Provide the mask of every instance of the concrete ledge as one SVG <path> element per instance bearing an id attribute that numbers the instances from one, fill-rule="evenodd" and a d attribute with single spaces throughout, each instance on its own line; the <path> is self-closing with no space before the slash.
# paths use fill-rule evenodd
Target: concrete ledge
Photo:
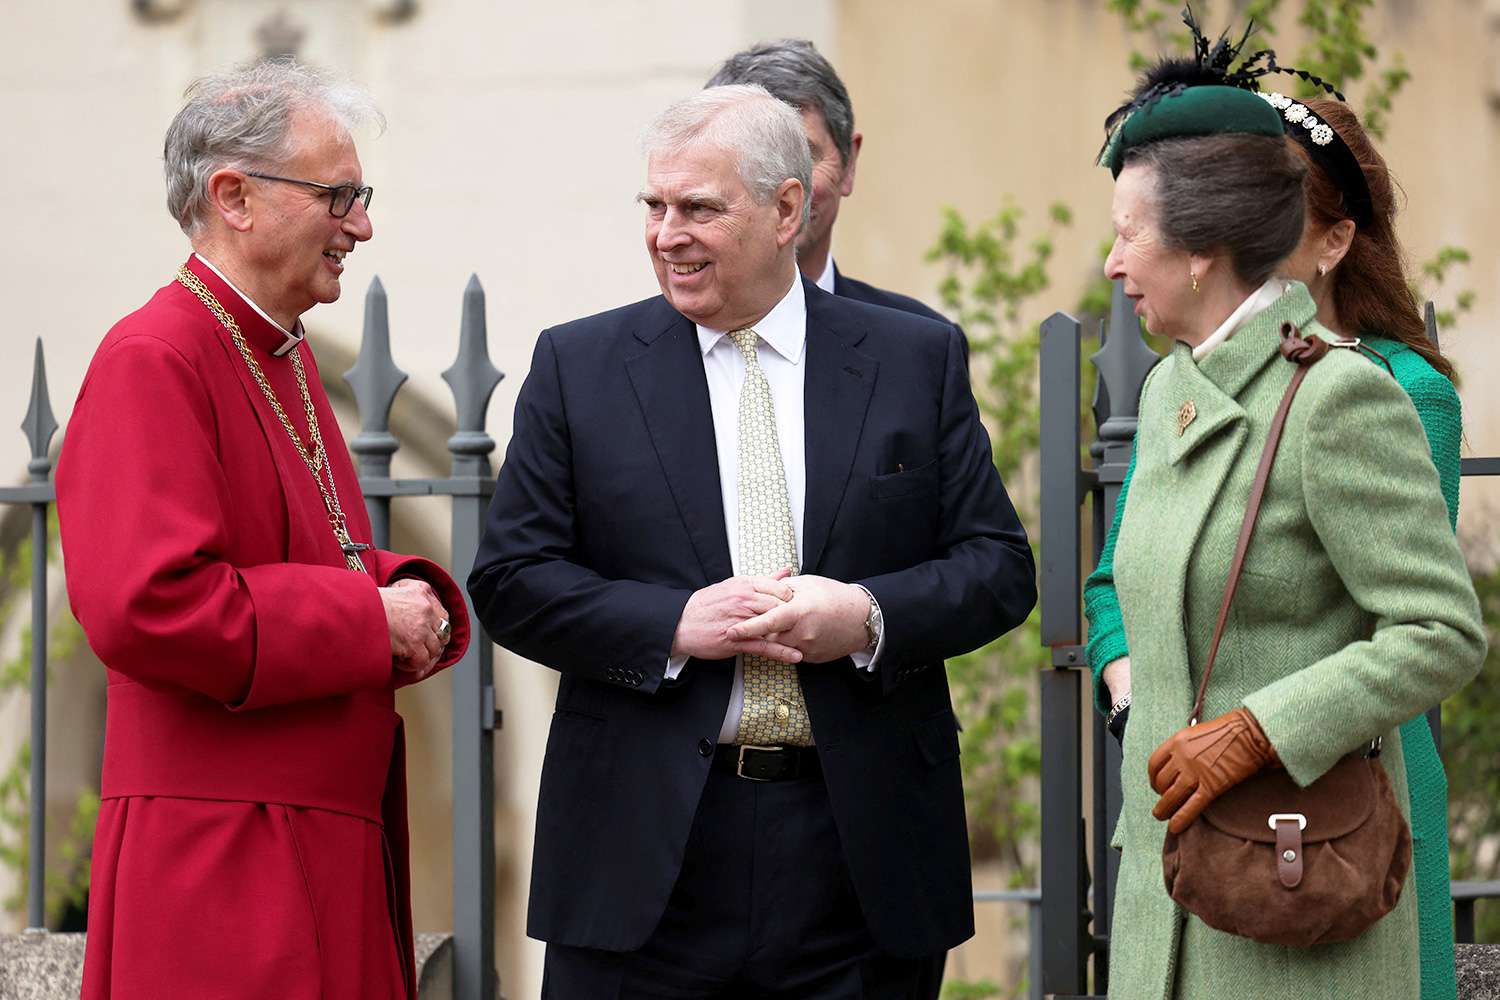
<path id="1" fill-rule="evenodd" d="M 1481 944 L 1477 945 L 1457 945 L 1455 958 L 1457 972 L 1458 994 L 1459 1000 L 1500 1000 L 1500 945 Z"/>
<path id="2" fill-rule="evenodd" d="M 80 993 L 85 939 L 83 934 L 54 934 L 43 932 L 24 932 L 16 934 L 0 934 L 0 1000 L 77 1000 Z"/>
<path id="3" fill-rule="evenodd" d="M 21 933 L 0 935 L 0 1000 L 77 1000 L 81 989 L 85 936 L 81 934 Z M 416 935 L 415 954 L 420 1000 L 451 1000 L 453 988 L 453 938 L 449 933 L 427 933 Z"/>

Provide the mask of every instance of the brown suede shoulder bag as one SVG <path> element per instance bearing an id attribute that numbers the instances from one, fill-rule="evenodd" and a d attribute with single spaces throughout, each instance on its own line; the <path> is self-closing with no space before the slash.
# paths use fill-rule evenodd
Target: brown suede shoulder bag
<path id="1" fill-rule="evenodd" d="M 1411 834 L 1379 757 L 1379 740 L 1347 756 L 1309 786 L 1300 788 L 1284 769 L 1266 770 L 1223 793 L 1180 835 L 1167 834 L 1162 852 L 1167 893 L 1179 904 L 1215 929 L 1266 943 L 1303 947 L 1355 939 L 1396 905 L 1411 862 Z M 1331 345 L 1314 335 L 1304 338 L 1292 323 L 1282 324 L 1281 355 L 1298 365 L 1271 425 L 1246 508 L 1207 661 L 1189 722 L 1193 726 L 1200 719 L 1212 669 L 1291 401 L 1310 367 L 1326 354 Z M 1357 340 L 1337 346 L 1359 347 Z"/>

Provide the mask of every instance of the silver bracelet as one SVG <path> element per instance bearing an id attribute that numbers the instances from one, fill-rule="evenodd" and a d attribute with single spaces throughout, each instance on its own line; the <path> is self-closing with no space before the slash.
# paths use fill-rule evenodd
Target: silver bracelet
<path id="1" fill-rule="evenodd" d="M 1114 702 L 1107 716 L 1106 725 L 1112 724 L 1119 715 L 1131 706 L 1131 694 L 1128 692 L 1117 701 Z"/>

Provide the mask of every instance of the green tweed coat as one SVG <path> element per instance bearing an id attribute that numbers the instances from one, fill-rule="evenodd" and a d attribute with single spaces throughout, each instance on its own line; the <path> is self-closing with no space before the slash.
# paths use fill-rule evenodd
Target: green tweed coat
<path id="1" fill-rule="evenodd" d="M 1446 776 L 1425 713 L 1407 721 L 1400 728 L 1410 796 L 1413 860 L 1420 944 L 1421 1000 L 1456 1000 L 1453 917 L 1450 887 Z M 1462 416 L 1461 403 L 1452 382 L 1415 351 L 1399 341 L 1371 336 L 1364 342 L 1389 360 L 1396 381 L 1412 401 L 1424 429 L 1448 510 L 1450 527 L 1456 527 L 1460 497 Z M 1119 518 L 1108 531 L 1097 568 L 1084 587 L 1085 607 L 1089 623 L 1088 650 L 1098 709 L 1108 711 L 1108 691 L 1102 681 L 1102 669 L 1116 658 L 1129 655 L 1113 580 L 1113 561 Z M 1121 489 L 1117 515 L 1127 501 L 1134 459 Z"/>
<path id="2" fill-rule="evenodd" d="M 1398 726 L 1475 676 L 1486 650 L 1479 610 L 1412 403 L 1387 372 L 1350 351 L 1334 350 L 1310 370 L 1291 412 L 1208 694 L 1206 718 L 1244 704 L 1256 716 L 1294 780 L 1309 784 L 1360 743 L 1383 734 L 1387 752 L 1381 757 L 1404 809 L 1409 804 Z M 1122 755 L 1123 806 L 1116 841 L 1123 850 L 1111 946 L 1111 996 L 1123 1000 L 1386 1000 L 1412 1000 L 1419 995 L 1418 943 L 1414 893 L 1406 892 L 1395 910 L 1356 941 L 1308 949 L 1264 945 L 1213 930 L 1180 910 L 1165 893 L 1159 857 L 1166 825 L 1154 819 L 1145 762 L 1154 748 L 1185 723 L 1208 647 L 1251 480 L 1270 421 L 1294 369 L 1277 350 L 1283 320 L 1332 339 L 1314 320 L 1315 305 L 1303 286 L 1297 285 L 1198 364 L 1182 344 L 1150 374 L 1143 389 L 1135 468 L 1115 551 L 1115 580 L 1132 663 L 1133 704 Z M 1179 435 L 1178 410 L 1190 400 L 1197 414 Z"/>

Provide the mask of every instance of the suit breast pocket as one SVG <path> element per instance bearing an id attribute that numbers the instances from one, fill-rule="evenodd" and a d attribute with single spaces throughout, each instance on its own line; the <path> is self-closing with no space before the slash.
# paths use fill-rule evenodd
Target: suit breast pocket
<path id="1" fill-rule="evenodd" d="M 939 484 L 938 460 L 934 459 L 916 467 L 900 468 L 896 472 L 870 477 L 871 493 L 875 500 L 885 501 L 911 497 L 931 496 L 937 492 Z"/>

